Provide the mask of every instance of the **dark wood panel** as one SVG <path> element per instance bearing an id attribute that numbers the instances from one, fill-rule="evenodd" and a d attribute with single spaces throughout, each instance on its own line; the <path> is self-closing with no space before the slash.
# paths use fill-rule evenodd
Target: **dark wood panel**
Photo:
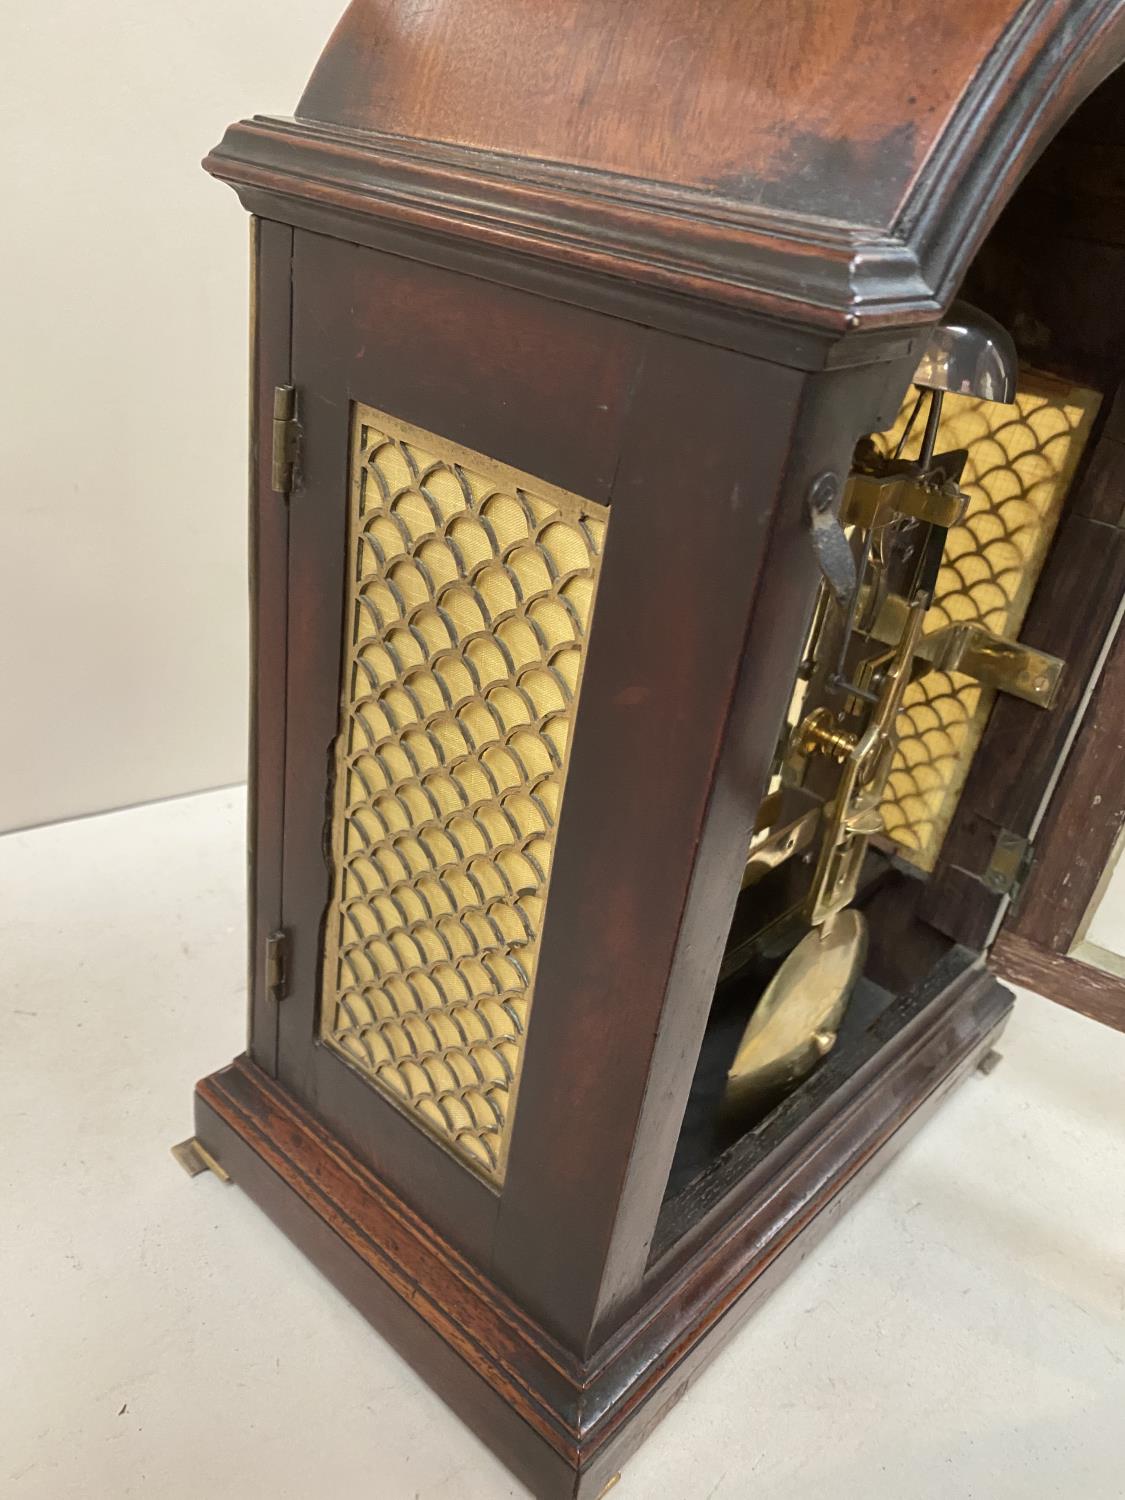
<path id="1" fill-rule="evenodd" d="M 1096 521 L 1120 528 L 1125 524 L 1125 442 L 1112 440 L 1104 433 L 1096 447 L 1075 505 L 1076 511 Z"/>
<path id="2" fill-rule="evenodd" d="M 921 904 L 921 912 L 938 931 L 952 937 L 959 943 L 978 952 L 984 951 L 988 946 L 998 919 L 1002 916 L 1008 898 L 987 888 L 980 879 L 984 868 L 968 870 L 955 865 L 947 859 L 938 865 L 934 876 L 930 899 Z"/>
<path id="3" fill-rule="evenodd" d="M 1042 947 L 1016 932 L 1002 931 L 990 953 L 990 961 L 997 972 L 1010 981 L 1023 986 L 1117 1030 L 1125 1032 L 1125 980 L 1066 955 Z"/>
<path id="4" fill-rule="evenodd" d="M 827 471 L 846 473 L 856 433 L 879 428 L 881 412 L 897 411 L 911 369 L 887 365 L 809 379 L 802 387 L 757 586 L 713 755 L 713 778 L 697 838 L 642 1105 L 633 1129 L 635 1144 L 628 1157 L 596 1305 L 594 1340 L 621 1319 L 640 1287 L 650 1253 L 694 1071 L 734 915 L 749 842 L 807 634 L 819 577 L 807 530 L 804 499 L 814 479 Z M 726 534 L 733 570 L 741 565 L 732 533 Z M 722 531 L 706 547 L 724 544 Z"/>
<path id="5" fill-rule="evenodd" d="M 1125 273 L 1125 245 L 1109 245 L 1058 236 L 1045 226 L 1033 232 L 1030 226 L 1025 234 L 987 243 L 966 284 L 966 295 L 993 313 L 1015 335 L 1022 357 L 1035 367 L 1102 390 L 1112 389 L 1121 376 L 1121 350 L 1125 335 L 1125 307 L 1106 295 L 1106 287 L 1120 284 Z"/>
<path id="6" fill-rule="evenodd" d="M 1118 626 L 1115 640 L 1036 841 L 1036 860 L 1014 916 L 1006 923 L 1006 930 L 1050 951 L 1065 955 L 1072 945 L 1125 825 L 1125 631 Z"/>
<path id="7" fill-rule="evenodd" d="M 321 849 L 328 813 L 329 755 L 338 724 L 351 402 L 355 399 L 596 501 L 609 497 L 618 461 L 620 430 L 641 365 L 644 330 L 484 282 L 300 232 L 295 241 L 294 377 L 302 394 L 305 429 L 302 487 L 292 504 L 289 692 L 294 712 L 287 767 L 285 920 L 293 934 L 291 990 L 281 1018 L 280 1077 L 403 1195 L 426 1208 L 437 1228 L 483 1265 L 489 1265 L 498 1196 L 329 1049 L 314 1043 L 322 957 L 322 919 L 329 897 L 329 872 Z M 564 877 L 561 854 L 555 862 L 551 897 Z"/>
<path id="8" fill-rule="evenodd" d="M 738 852 L 777 732 L 766 708 L 754 726 L 757 741 L 744 767 L 743 806 L 725 832 L 735 856 L 700 861 L 700 841 L 801 393 L 801 377 L 738 356 L 652 333 L 622 443 L 596 614 L 577 718 L 508 1172 L 495 1241 L 495 1271 L 545 1323 L 576 1348 L 584 1348 L 598 1316 L 626 1179 L 635 1165 L 666 1175 L 739 881 Z M 698 873 L 710 896 L 690 950 L 690 970 L 674 999 L 667 988 L 691 884 Z M 655 1054 L 667 1048 L 682 1061 L 677 1075 L 649 1082 Z M 665 1105 L 638 1143 L 638 1125 L 651 1086 Z M 656 1187 L 641 1236 L 651 1233 L 664 1181 Z"/>
<path id="9" fill-rule="evenodd" d="M 288 515 L 285 499 L 271 486 L 271 423 L 273 387 L 289 383 L 291 322 L 290 307 L 292 229 L 266 220 L 255 224 L 253 247 L 249 555 L 250 577 L 250 648 L 252 667 L 248 804 L 248 902 L 249 1050 L 255 1061 L 272 1075 L 277 1064 L 277 1008 L 266 983 L 266 940 L 282 923 L 282 864 L 286 705 L 287 629 Z"/>
<path id="10" fill-rule="evenodd" d="M 1102 435 L 1107 439 L 1119 444 L 1125 444 L 1125 383 L 1118 386 L 1116 393 L 1109 407 Z"/>
<path id="11" fill-rule="evenodd" d="M 1125 76 L 1120 70 L 1109 78 L 1071 118 L 1032 168 L 1000 224 L 1003 235 L 1026 236 L 1036 245 L 1037 257 L 1050 265 L 1054 258 L 1056 237 L 1080 244 L 1125 245 Z M 1061 285 L 1060 294 L 1066 296 L 1073 289 Z"/>

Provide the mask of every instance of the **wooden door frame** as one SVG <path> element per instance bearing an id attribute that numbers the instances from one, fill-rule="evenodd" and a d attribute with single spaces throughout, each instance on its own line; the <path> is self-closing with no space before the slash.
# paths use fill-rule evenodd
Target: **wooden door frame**
<path id="1" fill-rule="evenodd" d="M 1060 700 L 1044 724 L 1033 706 L 1001 695 L 996 701 L 921 909 L 929 923 L 970 947 L 989 950 L 991 966 L 999 975 L 1125 1031 L 1125 980 L 1071 955 L 1125 822 L 1125 497 L 1125 382 L 1115 386 L 1106 369 L 1072 367 L 1068 373 L 1106 391 L 1020 634 L 1025 642 L 1062 657 L 1067 663 Z M 986 872 L 998 839 L 1006 833 L 1030 842 L 1030 867 L 1014 898 L 990 887 Z"/>
<path id="2" fill-rule="evenodd" d="M 1028 987 L 1086 1015 L 1125 1032 L 1125 980 L 1071 955 L 1125 823 L 1125 630 L 1118 626 L 1036 841 L 1036 857 L 1024 889 L 1003 924 L 991 951 L 992 967 L 1005 978 Z M 1125 444 L 1121 444 L 1123 486 L 1118 500 L 1125 499 Z"/>

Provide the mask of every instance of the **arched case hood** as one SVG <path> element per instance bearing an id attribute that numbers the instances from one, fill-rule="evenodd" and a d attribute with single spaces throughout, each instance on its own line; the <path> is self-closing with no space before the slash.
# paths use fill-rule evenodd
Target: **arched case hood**
<path id="1" fill-rule="evenodd" d="M 561 0 L 550 7 L 518 0 L 353 0 L 318 62 L 293 119 L 255 118 L 232 127 L 205 165 L 237 187 L 250 208 L 312 227 L 310 208 L 342 219 L 411 227 L 598 278 L 623 278 L 636 286 L 831 332 L 911 326 L 931 321 L 949 300 L 977 243 L 1036 154 L 1077 104 L 1125 55 L 1125 7 L 1117 0 L 980 0 L 971 5 L 933 5 L 927 0 L 708 0 L 659 0 L 625 7 L 616 0 Z"/>

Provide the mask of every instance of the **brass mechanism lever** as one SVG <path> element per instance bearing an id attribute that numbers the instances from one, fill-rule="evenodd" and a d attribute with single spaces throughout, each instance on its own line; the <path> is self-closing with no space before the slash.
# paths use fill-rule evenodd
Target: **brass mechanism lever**
<path id="1" fill-rule="evenodd" d="M 825 810 L 819 854 L 805 906 L 808 921 L 816 927 L 853 900 L 869 836 L 881 827 L 878 805 L 886 785 L 897 743 L 895 724 L 910 677 L 928 599 L 922 595 L 907 610 L 906 621 L 892 652 L 869 665 L 878 671 L 879 693 L 866 728 L 861 735 L 831 736 L 834 742 L 827 752 L 843 767 L 836 794 Z M 806 747 L 824 733 L 824 724 L 810 725 L 811 716 L 796 732 Z"/>
<path id="2" fill-rule="evenodd" d="M 914 378 L 920 395 L 892 454 L 881 453 L 872 437 L 859 439 L 845 486 L 830 472 L 819 474 L 806 493 L 804 521 L 822 580 L 786 723 L 771 770 L 772 786 L 759 811 L 744 871 L 743 886 L 757 888 L 744 905 L 739 949 L 765 968 L 776 964 L 753 1010 L 727 1077 L 726 1106 L 736 1113 L 767 1110 L 818 1064 L 833 1044 L 852 989 L 865 965 L 867 917 L 856 905 L 870 839 L 884 830 L 882 809 L 898 747 L 899 719 L 911 684 L 935 670 L 961 673 L 1047 709 L 1055 702 L 1063 667 L 1061 660 L 966 621 L 925 630 L 950 530 L 963 522 L 970 501 L 960 483 L 969 455 L 964 447 L 936 452 L 946 392 L 1004 403 L 1015 399 L 1016 347 L 1004 330 L 974 308 L 958 304 L 934 331 Z M 925 431 L 915 455 L 905 456 L 906 441 L 928 395 Z"/>
<path id="3" fill-rule="evenodd" d="M 975 623 L 955 623 L 920 636 L 914 654 L 931 669 L 962 673 L 985 685 L 1020 698 L 1042 708 L 1052 708 L 1056 699 L 1065 665 L 1062 659 L 994 633 Z M 886 644 L 896 644 L 901 637 L 910 606 L 902 596 L 890 595 L 883 602 L 870 631 L 871 636 Z"/>

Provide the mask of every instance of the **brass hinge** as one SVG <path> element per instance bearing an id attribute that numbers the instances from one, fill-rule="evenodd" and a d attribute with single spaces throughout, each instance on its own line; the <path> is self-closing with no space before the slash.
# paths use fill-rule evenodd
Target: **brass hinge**
<path id="1" fill-rule="evenodd" d="M 1033 846 L 1028 839 L 1007 829 L 1000 829 L 990 860 L 981 878 L 988 889 L 996 894 L 1015 897 L 1027 875 L 1033 859 Z"/>
<path id="2" fill-rule="evenodd" d="M 294 385 L 274 387 L 272 426 L 271 473 L 271 488 L 277 493 L 288 495 L 293 488 L 299 456 L 302 430 L 297 414 L 297 394 Z"/>
<path id="3" fill-rule="evenodd" d="M 279 931 L 269 935 L 266 941 L 265 964 L 265 982 L 267 994 L 270 999 L 277 1001 L 284 999 L 287 993 L 289 961 L 288 940 L 285 931 Z"/>

